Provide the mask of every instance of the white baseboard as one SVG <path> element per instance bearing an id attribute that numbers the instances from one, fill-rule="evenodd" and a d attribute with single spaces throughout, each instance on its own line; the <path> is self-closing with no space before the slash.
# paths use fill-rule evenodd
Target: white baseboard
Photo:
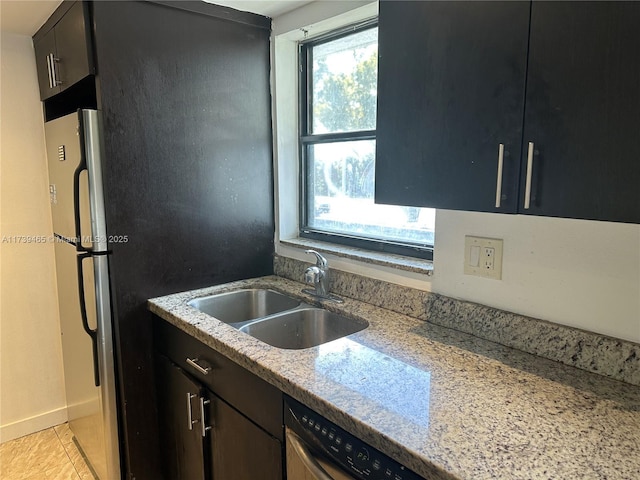
<path id="1" fill-rule="evenodd" d="M 61 424 L 67 422 L 67 407 L 62 407 L 57 409 L 11 423 L 4 425 L 0 425 L 0 443 L 2 443 Z"/>

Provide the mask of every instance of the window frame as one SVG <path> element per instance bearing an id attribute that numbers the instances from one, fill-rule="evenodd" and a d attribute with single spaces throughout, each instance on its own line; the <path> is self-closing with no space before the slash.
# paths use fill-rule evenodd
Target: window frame
<path id="1" fill-rule="evenodd" d="M 300 172 L 299 179 L 299 237 L 368 250 L 412 257 L 429 260 L 433 260 L 433 245 L 427 244 L 422 245 L 350 235 L 345 233 L 328 232 L 310 227 L 308 223 L 307 202 L 307 174 L 310 160 L 309 147 L 324 143 L 334 143 L 359 140 L 376 140 L 377 130 L 364 130 L 317 134 L 312 134 L 312 112 L 313 92 L 312 83 L 313 47 L 327 42 L 332 41 L 366 30 L 378 27 L 378 17 L 333 30 L 317 37 L 299 42 L 298 51 L 299 88 L 298 93 L 299 124 L 298 147 Z"/>

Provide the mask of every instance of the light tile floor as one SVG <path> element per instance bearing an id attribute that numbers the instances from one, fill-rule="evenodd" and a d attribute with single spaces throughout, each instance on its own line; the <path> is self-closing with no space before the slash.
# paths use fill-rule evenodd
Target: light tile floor
<path id="1" fill-rule="evenodd" d="M 67 423 L 0 444 L 0 479 L 5 480 L 94 480 L 94 477 L 84 461 L 73 440 L 73 435 Z"/>

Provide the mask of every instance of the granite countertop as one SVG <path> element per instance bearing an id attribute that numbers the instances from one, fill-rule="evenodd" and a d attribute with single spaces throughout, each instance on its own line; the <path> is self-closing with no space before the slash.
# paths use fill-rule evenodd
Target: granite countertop
<path id="1" fill-rule="evenodd" d="M 313 298 L 300 292 L 304 285 L 273 275 L 149 300 L 149 310 L 218 351 L 426 478 L 475 480 L 492 479 L 629 479 L 640 479 L 640 387 L 613 380 L 345 297 L 343 304 L 323 303 L 324 308 L 368 320 L 368 329 L 324 345 L 302 350 L 285 350 L 272 347 L 186 305 L 189 299 L 241 288 L 270 288 L 318 305 Z"/>

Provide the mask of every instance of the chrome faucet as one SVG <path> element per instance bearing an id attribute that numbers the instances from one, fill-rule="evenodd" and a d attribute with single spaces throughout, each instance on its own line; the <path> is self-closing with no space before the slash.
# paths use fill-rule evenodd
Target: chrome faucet
<path id="1" fill-rule="evenodd" d="M 318 252 L 310 249 L 305 251 L 306 253 L 316 255 L 316 265 L 308 267 L 305 271 L 305 275 L 304 278 L 306 283 L 314 286 L 314 290 L 310 289 L 304 289 L 303 292 L 307 293 L 319 298 L 342 302 L 342 300 L 338 297 L 329 293 L 330 279 L 328 263 L 325 257 Z"/>

